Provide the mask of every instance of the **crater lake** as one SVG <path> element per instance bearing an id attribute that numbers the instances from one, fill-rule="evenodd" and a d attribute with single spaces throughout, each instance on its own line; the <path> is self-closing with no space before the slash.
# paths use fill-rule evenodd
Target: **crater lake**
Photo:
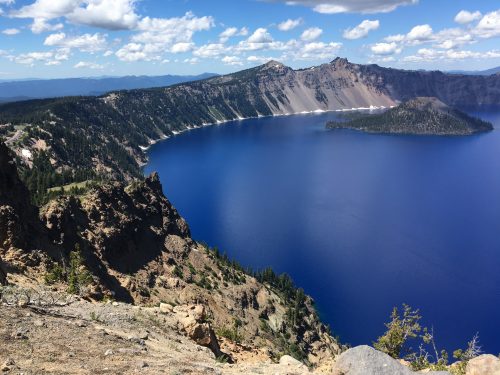
<path id="1" fill-rule="evenodd" d="M 376 135 L 347 130 L 325 130 L 325 123 L 335 118 L 336 113 L 329 113 L 253 119 L 206 127 L 183 133 L 151 147 L 145 173 L 159 171 L 165 194 L 189 223 L 194 238 L 217 247 L 245 266 L 259 269 L 270 266 L 277 272 L 286 272 L 314 298 L 322 318 L 343 341 L 352 345 L 370 344 L 383 333 L 393 307 L 406 303 L 420 310 L 425 324 L 434 327 L 437 345 L 451 351 L 463 347 L 478 331 L 483 350 L 490 353 L 500 353 L 500 162 L 500 111 L 472 113 L 493 123 L 496 129 L 488 133 L 463 137 Z"/>

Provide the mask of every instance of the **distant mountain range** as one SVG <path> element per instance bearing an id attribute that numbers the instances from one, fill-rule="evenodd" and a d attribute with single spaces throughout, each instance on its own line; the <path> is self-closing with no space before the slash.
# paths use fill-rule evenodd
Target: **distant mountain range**
<path id="1" fill-rule="evenodd" d="M 158 76 L 134 76 L 90 78 L 40 79 L 36 79 L 9 81 L 0 81 L 0 102 L 9 102 L 32 99 L 38 99 L 51 97 L 74 96 L 97 96 L 110 91 L 123 90 L 169 86 L 175 84 L 204 79 L 216 76 L 216 74 L 210 73 L 202 73 L 204 74 L 189 76 L 170 75 Z"/>
<path id="2" fill-rule="evenodd" d="M 460 70 L 450 71 L 447 73 L 455 74 L 474 75 L 491 75 L 500 73 L 500 66 L 498 67 L 480 71 L 470 71 Z"/>

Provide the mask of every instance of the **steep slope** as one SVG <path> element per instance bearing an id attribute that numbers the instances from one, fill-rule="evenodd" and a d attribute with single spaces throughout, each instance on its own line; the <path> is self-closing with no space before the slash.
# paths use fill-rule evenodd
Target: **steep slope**
<path id="1" fill-rule="evenodd" d="M 406 134 L 435 135 L 468 135 L 476 133 L 489 131 L 493 129 L 492 124 L 470 116 L 460 111 L 451 108 L 436 98 L 428 97 L 421 97 L 412 99 L 380 114 L 361 114 L 349 121 L 332 121 L 327 124 L 327 128 L 332 129 L 346 128 L 360 130 L 375 133 Z"/>
<path id="2" fill-rule="evenodd" d="M 36 208 L 30 205 L 26 189 L 19 180 L 15 165 L 6 147 L 0 148 L 0 169 L 2 176 L 0 187 L 0 259 L 3 263 L 0 283 L 5 283 L 5 270 L 8 282 L 22 286 L 24 282 L 38 289 L 41 284 L 49 284 L 52 291 L 70 292 L 92 300 L 111 299 L 148 306 L 169 302 L 171 310 L 178 305 L 180 317 L 191 314 L 191 305 L 201 305 L 202 312 L 195 321 L 180 319 L 188 336 L 220 355 L 217 341 L 227 336 L 234 345 L 224 350 L 232 357 L 237 358 L 242 345 L 256 349 L 267 346 L 266 358 L 274 358 L 284 353 L 289 353 L 311 364 L 317 364 L 331 359 L 340 348 L 314 310 L 312 299 L 296 288 L 287 276 L 278 276 L 269 270 L 254 275 L 244 271 L 242 267 L 218 252 L 192 240 L 188 226 L 162 192 L 162 187 L 156 174 L 128 185 L 121 183 L 109 183 L 93 189 L 84 196 L 60 197 L 41 208 L 39 218 Z"/>
<path id="3" fill-rule="evenodd" d="M 500 75 L 493 75 L 487 76 L 475 75 L 448 74 L 438 71 L 411 71 L 380 67 L 376 65 L 356 65 L 365 82 L 381 91 L 396 101 L 405 101 L 417 97 L 435 97 L 450 106 L 463 109 L 483 107 L 500 107 Z"/>

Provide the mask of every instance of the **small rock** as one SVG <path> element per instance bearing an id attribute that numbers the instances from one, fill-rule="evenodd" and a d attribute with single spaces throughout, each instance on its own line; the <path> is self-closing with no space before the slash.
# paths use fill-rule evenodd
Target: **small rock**
<path id="1" fill-rule="evenodd" d="M 74 324 L 79 327 L 85 327 L 88 325 L 82 320 L 77 320 Z"/>
<path id="2" fill-rule="evenodd" d="M 23 299 L 24 300 L 19 300 L 17 306 L 18 304 L 18 307 L 24 308 L 28 306 L 28 301 Z"/>
<path id="3" fill-rule="evenodd" d="M 119 303 L 117 302 L 113 302 L 112 305 L 116 307 L 117 306 L 119 306 Z"/>
<path id="4" fill-rule="evenodd" d="M 173 310 L 173 306 L 167 303 L 160 303 L 159 308 L 160 312 L 164 314 L 167 314 L 172 312 Z"/>
<path id="5" fill-rule="evenodd" d="M 3 363 L 1 367 L 1 371 L 4 372 L 10 371 L 15 364 L 15 361 L 12 359 L 8 359 Z"/>
<path id="6" fill-rule="evenodd" d="M 140 368 L 144 368 L 149 367 L 148 363 L 145 362 L 145 361 L 141 361 L 138 363 L 138 367 Z"/>
<path id="7" fill-rule="evenodd" d="M 34 321 L 33 324 L 36 327 L 41 327 L 45 326 L 45 323 L 41 320 L 38 319 Z"/>
<path id="8" fill-rule="evenodd" d="M 149 336 L 148 333 L 149 332 L 140 332 L 138 336 L 137 337 L 142 340 L 147 340 Z"/>
<path id="9" fill-rule="evenodd" d="M 301 362 L 294 358 L 288 355 L 285 355 L 281 357 L 279 363 L 282 365 L 297 367 L 301 367 L 304 366 Z"/>
<path id="10" fill-rule="evenodd" d="M 108 349 L 108 351 L 107 349 L 104 355 L 107 356 L 113 355 L 114 353 L 112 349 Z"/>

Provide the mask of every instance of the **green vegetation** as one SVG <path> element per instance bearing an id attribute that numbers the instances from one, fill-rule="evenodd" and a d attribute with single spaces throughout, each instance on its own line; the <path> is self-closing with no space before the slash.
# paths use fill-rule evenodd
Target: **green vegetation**
<path id="1" fill-rule="evenodd" d="M 463 135 L 472 134 L 478 132 L 493 130 L 492 124 L 449 107 L 435 98 L 416 98 L 384 112 L 376 114 L 362 113 L 343 114 L 341 118 L 337 121 L 331 121 L 326 124 L 328 129 L 338 129 L 343 128 L 361 130 L 376 133 L 417 134 L 458 135 Z"/>
<path id="2" fill-rule="evenodd" d="M 97 182 L 88 182 L 84 185 L 75 183 L 83 181 L 88 181 L 97 178 L 96 174 L 90 169 L 76 169 L 72 170 L 66 169 L 60 172 L 52 165 L 49 154 L 44 151 L 34 152 L 33 159 L 33 164 L 31 168 L 25 168 L 21 170 L 20 177 L 27 187 L 31 194 L 33 204 L 40 206 L 46 203 L 51 199 L 67 193 L 74 195 L 81 194 Z"/>
<path id="3" fill-rule="evenodd" d="M 439 350 L 436 343 L 433 329 L 429 329 L 421 326 L 420 321 L 422 317 L 417 309 L 413 309 L 404 303 L 401 312 L 395 307 L 392 312 L 390 322 L 386 323 L 387 331 L 374 342 L 374 347 L 396 359 L 402 358 L 410 362 L 413 370 L 417 371 L 428 369 L 439 371 L 450 371 L 455 375 L 464 375 L 467 363 L 471 359 L 481 354 L 481 349 L 479 345 L 479 336 L 476 334 L 468 344 L 465 350 L 460 349 L 453 352 L 453 357 L 460 362 L 449 369 L 449 356 L 446 350 Z M 418 351 L 414 350 L 410 345 L 410 340 L 419 344 Z"/>
<path id="4" fill-rule="evenodd" d="M 237 343 L 241 343 L 243 337 L 238 331 L 242 324 L 242 322 L 238 319 L 234 319 L 233 324 L 231 327 L 226 327 L 226 326 L 219 328 L 216 330 L 216 334 L 221 337 L 223 337 L 229 339 L 229 340 Z"/>
<path id="5" fill-rule="evenodd" d="M 89 285 L 93 280 L 92 274 L 88 270 L 85 264 L 79 245 L 76 243 L 74 251 L 69 252 L 69 259 L 63 259 L 61 263 L 55 263 L 47 273 L 44 278 L 46 283 L 50 285 L 58 282 L 67 283 L 67 292 L 71 294 L 77 294 L 81 293 L 83 288 Z M 66 260 L 69 262 L 66 265 Z"/>

